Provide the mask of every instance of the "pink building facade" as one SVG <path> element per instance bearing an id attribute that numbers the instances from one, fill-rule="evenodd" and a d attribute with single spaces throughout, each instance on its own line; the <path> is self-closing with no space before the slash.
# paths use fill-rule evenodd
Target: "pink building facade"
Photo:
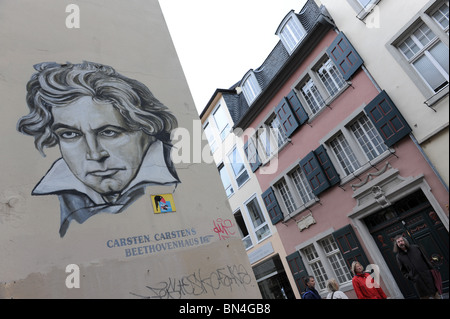
<path id="1" fill-rule="evenodd" d="M 350 265 L 355 259 L 374 271 L 374 275 L 389 298 L 418 298 L 411 283 L 405 280 L 398 269 L 393 251 L 393 238 L 401 233 L 425 249 L 431 262 L 440 270 L 443 280 L 444 290 L 448 292 L 448 207 L 449 199 L 448 192 L 434 173 L 411 134 L 411 130 L 389 95 L 394 88 L 381 88 L 365 67 L 355 48 L 333 24 L 324 7 L 319 8 L 309 0 L 300 13 L 290 12 L 282 22 L 277 32 L 288 55 L 269 81 L 263 76 L 280 51 L 278 45 L 262 66 L 255 70 L 250 70 L 238 85 L 245 96 L 248 109 L 240 115 L 235 127 L 243 130 L 244 150 L 263 191 L 262 197 L 288 255 L 287 259 L 295 286 L 299 293 L 306 289 L 303 280 L 308 274 L 315 277 L 317 289 L 324 299 L 327 294 L 327 280 L 334 278 L 349 298 L 356 298 L 351 279 Z M 286 40 L 286 32 L 291 32 L 294 45 Z"/>

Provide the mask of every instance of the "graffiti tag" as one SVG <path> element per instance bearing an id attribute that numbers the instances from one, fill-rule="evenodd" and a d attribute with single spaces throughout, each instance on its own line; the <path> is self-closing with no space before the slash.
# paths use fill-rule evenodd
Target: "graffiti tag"
<path id="1" fill-rule="evenodd" d="M 237 265 L 228 265 L 217 269 L 207 274 L 202 273 L 201 269 L 180 278 L 169 278 L 156 284 L 146 286 L 149 294 L 143 295 L 130 292 L 134 296 L 147 299 L 174 299 L 189 298 L 195 296 L 210 294 L 216 295 L 217 291 L 224 289 L 231 291 L 234 289 L 244 288 L 251 283 L 251 277 L 245 267 L 241 264 Z"/>

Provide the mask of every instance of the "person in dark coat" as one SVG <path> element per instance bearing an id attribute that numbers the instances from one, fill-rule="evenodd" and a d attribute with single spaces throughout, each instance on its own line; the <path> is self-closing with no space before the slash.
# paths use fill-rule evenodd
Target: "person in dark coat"
<path id="1" fill-rule="evenodd" d="M 407 239 L 400 235 L 395 238 L 394 253 L 397 253 L 396 257 L 398 265 L 404 277 L 412 281 L 420 298 L 425 299 L 432 298 L 437 299 L 441 299 L 441 298 L 436 288 L 432 274 L 430 270 L 433 268 L 430 262 L 424 255 L 418 245 L 409 244 Z"/>
<path id="2" fill-rule="evenodd" d="M 307 286 L 306 290 L 302 295 L 302 299 L 322 299 L 320 295 L 316 289 L 315 288 L 315 280 L 313 276 L 307 276 L 304 281 L 306 286 Z"/>

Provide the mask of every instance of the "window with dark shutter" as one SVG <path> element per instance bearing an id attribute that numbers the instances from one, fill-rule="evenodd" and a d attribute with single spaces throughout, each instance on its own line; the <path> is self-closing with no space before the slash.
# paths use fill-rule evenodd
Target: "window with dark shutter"
<path id="1" fill-rule="evenodd" d="M 296 117 L 290 107 L 287 99 L 284 97 L 280 102 L 275 109 L 275 113 L 287 137 L 291 136 L 292 134 L 299 125 L 298 121 L 297 121 Z"/>
<path id="2" fill-rule="evenodd" d="M 362 59 L 358 53 L 348 40 L 342 31 L 338 35 L 330 46 L 327 50 L 327 54 L 334 63 L 339 71 L 342 75 L 345 80 L 349 80 L 354 73 L 360 68 L 363 63 Z"/>
<path id="3" fill-rule="evenodd" d="M 331 186 L 335 185 L 340 182 L 340 178 L 326 151 L 326 150 L 323 145 L 320 145 L 319 148 L 314 151 L 315 154 L 329 182 Z"/>
<path id="4" fill-rule="evenodd" d="M 369 262 L 353 229 L 351 225 L 348 225 L 336 231 L 332 234 L 338 246 L 350 271 L 351 269 L 351 264 L 355 261 L 359 261 L 364 268 L 369 264 Z"/>
<path id="5" fill-rule="evenodd" d="M 286 97 L 294 113 L 295 114 L 299 124 L 300 125 L 304 124 L 309 118 L 309 117 L 302 105 L 295 91 L 293 89 L 288 95 L 287 97 Z"/>
<path id="6" fill-rule="evenodd" d="M 283 220 L 284 217 L 276 198 L 272 188 L 270 187 L 262 194 L 262 198 L 268 212 L 271 220 L 274 225 L 282 220 Z"/>
<path id="7" fill-rule="evenodd" d="M 307 156 L 300 161 L 300 165 L 311 187 L 313 193 L 317 196 L 322 192 L 330 187 L 330 184 L 321 165 L 320 164 L 314 152 L 310 152 Z"/>
<path id="8" fill-rule="evenodd" d="M 306 289 L 306 287 L 304 283 L 304 278 L 308 275 L 305 267 L 299 252 L 297 250 L 295 253 L 291 254 L 286 257 L 288 264 L 293 276 L 300 294 Z"/>
<path id="9" fill-rule="evenodd" d="M 390 147 L 399 141 L 410 133 L 411 129 L 393 102 L 384 90 L 376 97 L 364 108 L 367 115 L 374 125 L 383 139 L 386 145 Z"/>
<path id="10" fill-rule="evenodd" d="M 245 154 L 253 172 L 254 172 L 258 169 L 261 164 L 255 145 L 252 139 L 251 138 L 245 143 L 244 148 L 244 150 Z"/>

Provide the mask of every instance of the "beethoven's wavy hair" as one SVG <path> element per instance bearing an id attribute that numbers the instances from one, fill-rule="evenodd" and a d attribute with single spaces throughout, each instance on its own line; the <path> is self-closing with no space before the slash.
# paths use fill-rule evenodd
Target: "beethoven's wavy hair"
<path id="1" fill-rule="evenodd" d="M 51 129 L 53 122 L 52 107 L 66 105 L 73 102 L 82 97 L 89 96 L 98 102 L 107 102 L 112 104 L 120 113 L 131 130 L 141 130 L 146 134 L 164 142 L 165 150 L 170 153 L 170 132 L 178 126 L 177 120 L 167 107 L 157 100 L 148 88 L 140 82 L 126 77 L 116 72 L 112 67 L 96 63 L 84 61 L 80 64 L 60 64 L 52 62 L 46 62 L 34 65 L 36 72 L 27 84 L 27 93 L 26 100 L 30 111 L 29 115 L 24 116 L 18 121 L 17 128 L 21 133 L 35 137 L 35 148 L 45 157 L 44 149 L 58 145 L 58 139 Z"/>

